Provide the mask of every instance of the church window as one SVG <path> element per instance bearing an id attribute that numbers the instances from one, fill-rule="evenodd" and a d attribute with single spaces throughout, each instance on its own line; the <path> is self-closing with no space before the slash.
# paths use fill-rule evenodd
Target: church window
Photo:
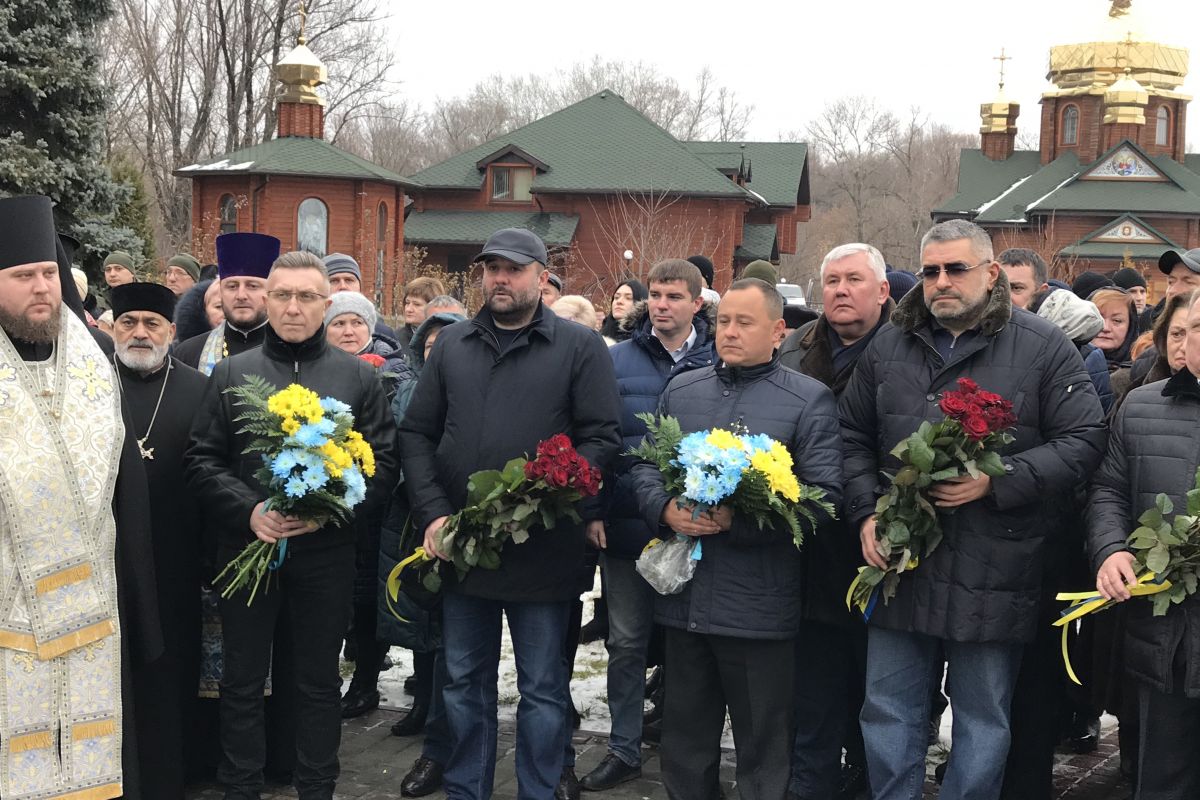
<path id="1" fill-rule="evenodd" d="M 1156 145 L 1165 146 L 1170 145 L 1170 112 L 1165 105 L 1159 107 L 1156 116 L 1156 128 L 1155 141 Z"/>
<path id="2" fill-rule="evenodd" d="M 377 218 L 375 290 L 375 302 L 377 307 L 382 308 L 387 238 L 388 215 L 386 203 L 382 202 L 378 205 Z"/>
<path id="3" fill-rule="evenodd" d="M 219 211 L 220 221 L 219 234 L 233 233 L 237 231 L 237 204 L 233 195 L 229 194 L 225 194 L 220 198 L 219 205 Z"/>
<path id="4" fill-rule="evenodd" d="M 297 220 L 297 246 L 299 250 L 308 251 L 319 257 L 325 257 L 328 249 L 328 208 L 320 199 L 310 197 L 301 202 L 298 209 Z"/>
<path id="5" fill-rule="evenodd" d="M 1064 111 L 1062 117 L 1061 143 L 1064 145 L 1074 145 L 1078 144 L 1079 111 L 1077 106 L 1069 105 Z"/>

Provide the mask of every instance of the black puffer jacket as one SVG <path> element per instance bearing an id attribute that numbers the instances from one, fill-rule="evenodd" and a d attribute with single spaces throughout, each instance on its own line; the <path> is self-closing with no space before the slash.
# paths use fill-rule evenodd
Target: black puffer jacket
<path id="1" fill-rule="evenodd" d="M 619 405 L 611 361 L 600 335 L 576 323 L 560 318 L 540 305 L 533 321 L 502 354 L 486 307 L 472 320 L 443 327 L 421 374 L 400 429 L 405 480 L 412 507 L 412 522 L 422 532 L 437 517 L 453 514 L 465 505 L 468 477 L 477 470 L 502 468 L 510 458 L 534 454 L 538 443 L 558 433 L 566 433 L 580 454 L 592 464 L 605 471 L 620 450 Z M 551 531 L 535 528 L 527 543 L 505 545 L 498 570 L 472 569 L 460 584 L 450 581 L 448 589 L 479 597 L 514 602 L 549 602 L 576 599 L 585 546 L 584 528 L 565 519 Z M 584 521 L 602 518 L 597 498 L 578 507 Z"/>
<path id="2" fill-rule="evenodd" d="M 745 426 L 753 434 L 765 434 L 789 446 L 800 482 L 823 488 L 835 508 L 839 500 L 842 477 L 842 452 L 835 401 L 830 391 L 818 382 L 773 362 L 750 368 L 706 367 L 673 378 L 661 396 L 658 413 L 677 417 L 685 433 L 719 427 Z M 695 633 L 759 639 L 788 639 L 796 634 L 800 618 L 801 577 L 798 552 L 788 530 L 760 530 L 753 521 L 736 515 L 730 532 L 702 537 L 702 555 L 692 580 L 680 594 L 656 598 L 655 619 L 661 624 Z M 666 538 L 672 534 L 658 520 L 671 497 L 664 491 L 663 478 L 655 465 L 642 462 L 633 468 L 633 481 L 646 522 Z M 805 530 L 809 538 L 826 534 L 826 526 L 816 533 Z"/>
<path id="3" fill-rule="evenodd" d="M 1094 575 L 1107 557 L 1123 549 L 1139 515 L 1154 505 L 1158 493 L 1168 494 L 1178 513 L 1186 513 L 1186 493 L 1194 488 L 1195 470 L 1200 464 L 1200 386 L 1186 368 L 1169 379 L 1132 390 L 1114 417 L 1107 453 L 1092 482 L 1087 513 L 1088 540 Z M 1125 633 L 1125 670 L 1162 693 L 1176 691 L 1172 666 L 1178 648 L 1183 648 L 1186 666 L 1184 690 L 1189 698 L 1200 698 L 1200 598 L 1193 596 L 1160 617 L 1152 616 L 1150 603 L 1142 598 L 1127 602 Z"/>
<path id="4" fill-rule="evenodd" d="M 861 560 L 857 531 L 853 531 L 840 519 L 831 523 L 821 535 L 811 540 L 802 550 L 800 555 L 803 580 L 802 618 L 828 624 L 857 626 L 862 624 L 861 616 L 848 610 L 845 601 L 846 588 L 854 578 Z M 835 397 L 839 397 L 850 381 L 857 358 L 840 372 L 835 372 L 829 336 L 829 324 L 825 315 L 796 329 L 782 344 L 779 359 L 782 364 L 829 386 Z M 881 322 L 885 324 L 896 304 L 889 298 L 881 309 Z M 878 325 L 867 337 L 872 337 L 882 328 Z"/>
<path id="5" fill-rule="evenodd" d="M 714 345 L 715 323 L 710 317 L 711 306 L 707 305 L 692 319 L 697 341 L 677 364 L 653 334 L 645 301 L 637 303 L 621 324 L 632 330 L 628 338 L 610 347 L 621 404 L 621 433 L 625 452 L 639 444 L 646 434 L 646 426 L 636 415 L 643 412 L 652 413 L 657 409 L 660 394 L 671 378 L 688 371 L 717 363 Z M 615 463 L 611 494 L 606 487 L 605 498 L 609 508 L 606 520 L 607 557 L 636 559 L 658 530 L 647 526 L 639 509 L 631 473 L 635 461 L 634 457 L 622 455 Z"/>
<path id="6" fill-rule="evenodd" d="M 1018 420 L 1014 442 L 1002 451 L 1007 474 L 992 481 L 990 495 L 940 517 L 945 539 L 930 558 L 900 580 L 898 594 L 886 605 L 877 605 L 871 624 L 962 642 L 1024 642 L 1033 638 L 1047 536 L 1058 535 L 1048 510 L 1089 479 L 1104 453 L 1105 435 L 1100 404 L 1077 349 L 1057 327 L 1033 314 L 1011 307 L 1007 278 L 1000 273 L 975 334 L 963 336 L 946 364 L 934 344 L 929 314 L 921 292 L 908 293 L 859 360 L 856 371 L 839 403 L 846 454 L 845 519 L 857 532 L 884 490 L 883 471 L 894 472 L 899 463 L 888 453 L 924 421 L 936 422 L 944 418 L 938 407 L 939 394 L 964 376 L 1012 401 Z"/>
<path id="7" fill-rule="evenodd" d="M 209 378 L 201 408 L 193 424 L 185 465 L 186 478 L 204 510 L 206 524 L 217 532 L 218 549 L 226 556 L 239 551 L 254 538 L 248 523 L 255 505 L 267 498 L 267 490 L 253 477 L 263 462 L 260 454 L 244 452 L 252 437 L 238 431 L 242 425 L 234 420 L 241 410 L 234 407 L 235 399 L 224 390 L 255 374 L 279 388 L 298 382 L 323 397 L 331 396 L 351 406 L 356 428 L 373 448 L 377 474 L 368 480 L 367 498 L 355 509 L 355 515 L 371 516 L 386 499 L 398 477 L 398 453 L 395 425 L 374 367 L 327 344 L 324 326 L 311 338 L 297 345 L 282 341 L 267 324 L 263 346 L 222 360 Z M 289 552 L 355 543 L 354 526 L 331 526 L 290 539 Z"/>

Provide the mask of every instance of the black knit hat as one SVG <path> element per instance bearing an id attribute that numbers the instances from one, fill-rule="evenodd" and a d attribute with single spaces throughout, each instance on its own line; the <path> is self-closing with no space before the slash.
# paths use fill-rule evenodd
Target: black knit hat
<path id="1" fill-rule="evenodd" d="M 1126 267 L 1118 270 L 1113 274 L 1112 279 L 1113 283 L 1119 287 L 1127 290 L 1136 287 L 1147 288 L 1148 285 L 1146 279 L 1136 270 L 1132 268 Z"/>
<path id="2" fill-rule="evenodd" d="M 1098 272 L 1086 271 L 1077 276 L 1072 284 L 1071 289 L 1080 299 L 1087 299 L 1093 293 L 1099 289 L 1109 287 L 1114 285 L 1113 281 Z"/>
<path id="3" fill-rule="evenodd" d="M 707 286 L 711 287 L 714 279 L 714 266 L 711 260 L 707 257 L 703 255 L 694 255 L 687 258 L 686 260 L 698 268 L 701 274 L 705 279 Z"/>
<path id="4" fill-rule="evenodd" d="M 176 297 L 173 291 L 162 285 L 148 282 L 121 284 L 109 290 L 114 322 L 125 313 L 132 311 L 145 311 L 159 314 L 169 321 L 173 321 Z"/>
<path id="5" fill-rule="evenodd" d="M 0 270 L 27 264 L 57 261 L 58 239 L 55 229 L 52 200 L 47 196 L 29 195 L 0 199 L 0 218 L 3 228 L 0 237 Z"/>

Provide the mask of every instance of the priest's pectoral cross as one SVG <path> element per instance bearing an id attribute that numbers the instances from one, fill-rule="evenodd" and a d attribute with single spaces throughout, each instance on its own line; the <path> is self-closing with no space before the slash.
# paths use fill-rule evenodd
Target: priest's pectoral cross
<path id="1" fill-rule="evenodd" d="M 141 457 L 145 460 L 154 460 L 154 447 L 146 448 L 145 443 L 147 437 L 142 438 L 137 440 L 138 447 Z"/>

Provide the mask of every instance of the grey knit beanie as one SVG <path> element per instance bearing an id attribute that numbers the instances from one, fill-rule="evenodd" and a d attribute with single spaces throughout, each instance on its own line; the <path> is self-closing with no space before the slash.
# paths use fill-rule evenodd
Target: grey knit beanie
<path id="1" fill-rule="evenodd" d="M 326 312 L 324 322 L 327 327 L 338 316 L 349 313 L 356 314 L 366 322 L 368 328 L 373 331 L 378 319 L 378 314 L 372 302 L 360 293 L 351 291 L 337 292 L 331 296 L 331 302 Z"/>

